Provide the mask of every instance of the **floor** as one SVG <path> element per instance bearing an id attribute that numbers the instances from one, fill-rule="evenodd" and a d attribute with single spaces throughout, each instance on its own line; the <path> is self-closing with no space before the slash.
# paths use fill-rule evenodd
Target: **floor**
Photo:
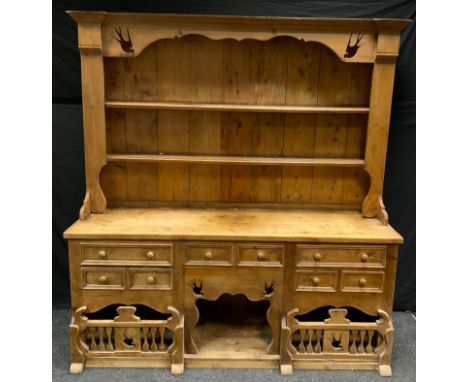
<path id="1" fill-rule="evenodd" d="M 278 370 L 252 369 L 186 369 L 182 376 L 171 376 L 169 369 L 99 369 L 95 368 L 87 369 L 80 375 L 72 375 L 68 374 L 69 360 L 68 326 L 70 321 L 70 311 L 65 309 L 54 309 L 53 314 L 53 381 L 93 382 L 104 381 L 130 381 L 134 382 L 143 381 L 156 381 L 160 382 L 173 381 L 207 382 L 214 381 L 239 381 L 246 382 L 251 381 L 260 382 L 264 381 L 273 382 L 277 381 L 288 382 L 304 381 L 311 382 L 317 381 L 324 382 L 363 382 L 376 381 L 403 382 L 415 381 L 416 348 L 415 344 L 416 332 L 416 323 L 414 318 L 410 313 L 395 312 L 393 318 L 395 331 L 393 357 L 392 363 L 393 377 L 389 379 L 381 378 L 376 371 L 310 371 L 295 370 L 292 376 L 281 376 Z"/>

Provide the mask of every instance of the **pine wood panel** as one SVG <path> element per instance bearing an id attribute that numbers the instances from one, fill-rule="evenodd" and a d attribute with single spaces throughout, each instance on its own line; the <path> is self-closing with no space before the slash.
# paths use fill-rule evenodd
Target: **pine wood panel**
<path id="1" fill-rule="evenodd" d="M 318 86 L 320 67 L 321 45 L 310 43 L 305 44 L 291 39 L 288 54 L 288 71 L 286 103 L 296 105 L 311 105 L 316 106 L 318 102 Z M 283 151 L 285 156 L 315 157 L 316 115 L 308 115 L 302 114 L 297 116 L 287 115 L 285 120 L 284 141 L 284 147 Z M 284 167 L 282 174 L 282 202 L 289 202 L 308 203 L 312 202 L 312 190 L 313 168 L 305 167 Z"/>
<path id="2" fill-rule="evenodd" d="M 362 168 L 358 169 L 343 168 L 343 181 L 342 204 L 350 204 L 361 203 L 364 199 L 369 188 L 369 178 L 366 172 Z M 367 128 L 367 116 L 348 115 L 348 118 L 345 157 L 350 158 L 363 158 L 365 151 L 365 144 Z M 357 105 L 368 104 L 370 96 L 370 86 L 372 75 L 372 65 L 353 65 L 351 74 L 350 97 L 350 104 Z"/>
<path id="3" fill-rule="evenodd" d="M 270 113 L 268 107 L 328 107 L 331 112 L 334 107 L 366 107 L 369 95 L 370 65 L 345 65 L 328 49 L 316 43 L 306 43 L 288 38 L 277 38 L 266 42 L 225 40 L 213 41 L 201 36 L 189 36 L 174 40 L 163 40 L 149 46 L 137 57 L 126 59 L 106 59 L 106 99 L 116 101 L 121 100 L 134 101 L 127 110 L 107 109 L 107 152 L 114 154 L 181 154 L 308 158 L 357 158 L 363 158 L 366 116 L 337 114 Z M 109 193 L 111 201 L 116 194 L 116 201 L 187 202 L 277 203 L 312 205 L 327 204 L 359 205 L 362 201 L 368 185 L 367 176 L 361 168 L 329 168 L 228 165 L 131 163 L 102 173 L 105 195 L 109 187 L 121 188 Z M 223 104 L 247 108 L 267 105 L 261 114 L 217 110 L 214 106 Z M 117 183 L 124 180 L 129 183 L 126 194 Z M 141 179 L 151 175 L 148 185 Z M 134 187 L 142 187 L 141 198 Z M 115 174 L 119 179 L 104 179 Z M 126 105 L 114 102 L 119 108 Z M 201 107 L 192 109 L 191 104 Z"/>
<path id="4" fill-rule="evenodd" d="M 284 141 L 283 153 L 285 157 L 314 157 L 315 127 L 316 119 L 316 115 L 287 115 L 285 120 Z M 312 201 L 312 188 L 313 168 L 309 167 L 284 167 L 282 173 L 282 185 L 281 198 L 282 202 L 286 203 L 290 202 L 305 203 Z"/>
<path id="5" fill-rule="evenodd" d="M 159 151 L 163 153 L 178 153 L 183 152 L 187 153 L 189 150 L 189 112 L 159 111 Z M 164 201 L 186 201 L 189 196 L 189 165 L 185 164 L 159 164 L 159 200 Z"/>
<path id="6" fill-rule="evenodd" d="M 252 131 L 255 125 L 256 121 L 255 115 L 247 113 L 224 113 L 221 117 L 222 133 L 222 153 L 228 155 L 249 155 L 252 151 Z M 221 190 L 220 201 L 243 202 L 250 202 L 251 174 L 251 168 L 248 166 L 232 165 L 221 165 L 220 180 Z"/>
<path id="7" fill-rule="evenodd" d="M 217 112 L 210 113 L 208 112 L 190 112 L 190 153 L 195 154 L 207 154 L 205 153 L 219 154 L 221 150 L 221 114 Z M 214 165 L 192 164 L 190 167 L 190 201 L 219 201 L 220 195 L 220 165 Z"/>
<path id="8" fill-rule="evenodd" d="M 219 41 L 212 41 L 206 38 L 198 36 L 193 36 L 190 41 L 190 97 L 192 101 L 213 103 L 221 101 L 222 91 L 222 54 L 223 44 Z M 219 154 L 221 150 L 221 116 L 220 112 L 192 111 L 190 115 L 190 134 L 189 138 L 190 144 L 190 153 L 197 154 Z M 220 165 L 190 165 L 190 201 L 219 201 L 220 193 Z"/>
<path id="9" fill-rule="evenodd" d="M 127 153 L 140 153 L 153 152 L 158 149 L 158 113 L 154 111 L 143 111 L 127 110 L 126 117 L 126 123 L 127 127 L 126 131 Z M 130 201 L 146 201 L 157 200 L 158 196 L 158 167 L 152 164 L 132 163 L 128 163 L 127 166 L 127 199 Z"/>

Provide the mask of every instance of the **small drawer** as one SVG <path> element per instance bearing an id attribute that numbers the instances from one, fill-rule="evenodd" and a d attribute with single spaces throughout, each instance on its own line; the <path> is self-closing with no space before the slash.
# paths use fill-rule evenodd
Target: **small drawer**
<path id="1" fill-rule="evenodd" d="M 190 265 L 215 266 L 231 266 L 233 263 L 233 246 L 230 244 L 221 244 L 215 243 L 211 244 L 207 243 L 207 244 L 190 243 L 186 245 L 186 251 L 185 264 Z"/>
<path id="2" fill-rule="evenodd" d="M 148 269 L 142 268 L 130 268 L 129 271 L 129 279 L 130 289 L 135 290 L 135 289 L 142 290 L 172 290 L 172 271 L 168 269 L 160 269 L 156 270 L 149 268 Z"/>
<path id="3" fill-rule="evenodd" d="M 367 247 L 355 246 L 325 246 L 297 245 L 296 263 L 296 267 L 344 266 L 365 267 L 377 267 L 382 268 L 385 264 L 385 259 L 386 247 L 382 246 L 371 246 Z"/>
<path id="4" fill-rule="evenodd" d="M 341 291 L 346 292 L 361 292 L 382 293 L 384 278 L 384 272 L 371 272 L 349 271 L 342 271 Z"/>
<path id="5" fill-rule="evenodd" d="M 283 259 L 284 247 L 280 245 L 265 245 L 243 244 L 239 244 L 238 247 L 238 266 L 256 266 L 277 267 L 281 267 L 283 263 Z"/>
<path id="6" fill-rule="evenodd" d="M 82 289 L 96 289 L 117 290 L 121 290 L 125 289 L 125 270 L 122 268 L 95 268 L 87 267 L 82 269 Z"/>
<path id="7" fill-rule="evenodd" d="M 326 292 L 336 292 L 337 288 L 338 280 L 338 271 L 303 271 L 301 270 L 296 272 L 295 276 L 296 278 L 296 291 L 303 291 Z"/>
<path id="8" fill-rule="evenodd" d="M 141 244 L 124 243 L 120 244 L 90 243 L 82 243 L 82 264 L 97 264 L 101 265 L 107 264 L 129 264 L 167 266 L 172 265 L 172 244 L 168 243 L 154 244 L 155 243 Z"/>

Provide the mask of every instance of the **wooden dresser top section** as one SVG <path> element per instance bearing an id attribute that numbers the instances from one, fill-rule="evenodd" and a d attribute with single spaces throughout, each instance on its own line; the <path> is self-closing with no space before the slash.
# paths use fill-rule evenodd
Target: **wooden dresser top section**
<path id="1" fill-rule="evenodd" d="M 246 241 L 281 241 L 335 243 L 366 243 L 395 244 L 402 243 L 404 239 L 391 227 L 382 225 L 376 218 L 363 218 L 360 212 L 306 211 L 282 211 L 251 209 L 184 209 L 156 208 L 150 209 L 128 208 L 107 209 L 103 214 L 92 214 L 85 220 L 76 222 L 64 233 L 65 239 L 101 239 L 160 240 L 223 240 Z"/>

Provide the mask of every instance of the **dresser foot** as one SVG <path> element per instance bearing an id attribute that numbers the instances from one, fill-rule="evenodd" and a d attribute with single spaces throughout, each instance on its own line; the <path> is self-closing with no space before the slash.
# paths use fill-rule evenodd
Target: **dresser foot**
<path id="1" fill-rule="evenodd" d="M 293 373 L 293 369 L 291 364 L 282 364 L 284 365 L 280 365 L 280 371 L 281 375 L 292 375 Z"/>
<path id="2" fill-rule="evenodd" d="M 391 366 L 389 365 L 379 365 L 378 370 L 380 376 L 384 377 L 388 377 L 392 376 Z"/>
<path id="3" fill-rule="evenodd" d="M 83 372 L 84 368 L 84 363 L 73 362 L 72 364 L 71 362 L 70 368 L 69 370 L 70 374 L 80 374 Z"/>
<path id="4" fill-rule="evenodd" d="M 176 375 L 178 375 L 183 374 L 184 370 L 184 364 L 182 363 L 178 363 L 176 364 L 172 364 L 171 367 L 171 374 Z"/>

